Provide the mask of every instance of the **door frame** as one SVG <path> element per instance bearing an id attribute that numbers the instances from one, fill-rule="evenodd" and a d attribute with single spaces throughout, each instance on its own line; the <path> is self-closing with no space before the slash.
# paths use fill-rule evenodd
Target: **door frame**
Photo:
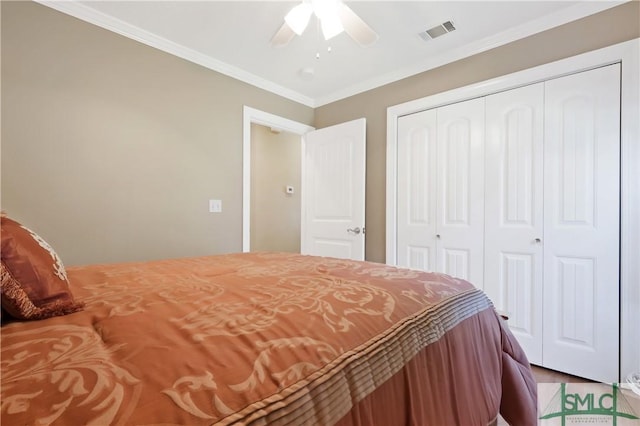
<path id="1" fill-rule="evenodd" d="M 303 166 L 304 146 L 304 134 L 315 129 L 314 127 L 279 116 L 244 105 L 243 108 L 243 165 L 242 173 L 243 179 L 242 212 L 242 252 L 249 252 L 251 238 L 250 234 L 251 208 L 251 124 L 256 124 L 276 128 L 280 130 L 299 135 L 302 146 L 301 166 Z M 304 209 L 304 197 L 301 195 L 302 208 Z M 304 169 L 301 174 L 304 176 Z"/>
<path id="2" fill-rule="evenodd" d="M 401 116 L 538 82 L 615 63 L 621 63 L 621 76 L 623 87 L 621 94 L 621 195 L 620 276 L 620 379 L 624 380 L 629 373 L 640 372 L 640 325 L 635 307 L 640 306 L 640 265 L 637 261 L 637 255 L 640 251 L 640 217 L 637 213 L 640 209 L 640 196 L 636 189 L 640 184 L 640 178 L 637 172 L 640 165 L 640 125 L 637 120 L 640 100 L 640 39 L 635 39 L 532 68 L 390 107 L 387 110 L 386 207 L 386 264 L 396 265 L 397 259 L 396 233 L 397 137 L 397 119 Z"/>

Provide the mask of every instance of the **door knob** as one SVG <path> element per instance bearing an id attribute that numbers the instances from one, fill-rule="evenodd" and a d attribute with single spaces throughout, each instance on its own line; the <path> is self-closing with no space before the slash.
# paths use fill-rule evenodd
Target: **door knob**
<path id="1" fill-rule="evenodd" d="M 436 238 L 439 239 L 441 238 L 441 235 L 440 234 L 436 234 Z"/>
<path id="2" fill-rule="evenodd" d="M 361 233 L 361 229 L 358 227 L 354 228 L 351 228 L 347 229 L 348 232 L 353 234 L 356 235 L 360 234 Z"/>
<path id="3" fill-rule="evenodd" d="M 541 242 L 541 238 L 535 238 L 535 240 L 533 240 L 537 243 L 540 243 Z"/>

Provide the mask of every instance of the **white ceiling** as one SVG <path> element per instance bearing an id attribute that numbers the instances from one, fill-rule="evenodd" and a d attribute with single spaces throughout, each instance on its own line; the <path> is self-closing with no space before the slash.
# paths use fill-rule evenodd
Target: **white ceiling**
<path id="1" fill-rule="evenodd" d="M 323 40 L 314 16 L 303 36 L 294 38 L 287 46 L 275 48 L 268 42 L 282 24 L 284 15 L 299 1 L 51 1 L 41 0 L 43 4 L 236 78 L 312 107 L 317 107 L 509 42 L 615 6 L 623 1 L 347 1 L 345 3 L 379 34 L 379 39 L 372 47 L 362 48 L 344 32 L 327 42 Z M 454 23 L 456 31 L 426 42 L 417 34 L 448 20 Z M 313 79 L 300 75 L 303 68 L 313 69 Z"/>

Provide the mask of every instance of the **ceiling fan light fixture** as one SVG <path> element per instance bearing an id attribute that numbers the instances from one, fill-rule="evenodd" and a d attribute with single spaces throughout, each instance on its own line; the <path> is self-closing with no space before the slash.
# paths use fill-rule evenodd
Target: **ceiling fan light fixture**
<path id="1" fill-rule="evenodd" d="M 340 18 L 337 15 L 327 16 L 321 20 L 321 25 L 324 38 L 328 40 L 339 34 L 344 31 Z"/>
<path id="2" fill-rule="evenodd" d="M 339 3 L 339 0 L 311 0 L 311 3 L 314 14 L 320 19 L 322 20 L 328 17 L 337 16 L 339 11 L 338 7 Z"/>
<path id="3" fill-rule="evenodd" d="M 307 27 L 310 17 L 313 12 L 313 7 L 308 2 L 303 2 L 292 9 L 285 17 L 285 21 L 290 28 L 298 35 L 301 35 Z"/>
<path id="4" fill-rule="evenodd" d="M 271 46 L 276 47 L 283 46 L 290 42 L 295 35 L 302 35 L 308 25 L 311 14 L 315 14 L 318 19 L 325 41 L 330 39 L 344 31 L 362 47 L 370 46 L 378 40 L 378 34 L 341 0 L 303 0 L 299 4 L 289 11 L 285 17 L 285 21 L 277 32 L 271 37 Z"/>

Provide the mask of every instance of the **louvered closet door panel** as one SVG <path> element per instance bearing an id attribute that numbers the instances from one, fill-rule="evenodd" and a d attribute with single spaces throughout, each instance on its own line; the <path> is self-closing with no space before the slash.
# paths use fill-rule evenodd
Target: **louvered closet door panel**
<path id="1" fill-rule="evenodd" d="M 547 367 L 603 382 L 618 381 L 619 325 L 619 261 L 620 97 L 620 67 L 617 64 L 545 82 L 545 143 L 544 148 L 545 174 L 544 289 L 543 364 Z"/>
<path id="2" fill-rule="evenodd" d="M 436 227 L 439 238 L 436 258 L 439 271 L 468 280 L 479 288 L 483 287 L 484 183 L 484 154 L 483 150 L 484 128 L 484 97 L 437 108 L 437 150 L 438 154 L 437 177 L 437 208 Z"/>
<path id="3" fill-rule="evenodd" d="M 539 83 L 486 97 L 485 184 L 485 270 L 484 289 L 498 310 L 508 315 L 510 329 L 517 338 L 531 363 L 542 364 L 542 248 L 543 226 L 542 222 L 543 120 L 544 84 Z"/>
<path id="4" fill-rule="evenodd" d="M 398 122 L 398 182 L 397 195 L 398 199 L 397 228 L 398 265 L 423 270 L 436 271 L 436 240 L 435 236 L 436 196 L 436 109 L 399 117 Z"/>

